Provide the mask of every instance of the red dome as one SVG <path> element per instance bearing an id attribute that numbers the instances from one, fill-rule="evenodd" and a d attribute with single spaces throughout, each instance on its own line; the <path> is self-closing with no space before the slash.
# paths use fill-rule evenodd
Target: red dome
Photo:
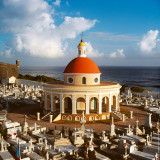
<path id="1" fill-rule="evenodd" d="M 94 73 L 92 74 L 96 73 L 100 73 L 100 72 L 96 64 L 90 59 L 86 57 L 78 57 L 74 59 L 68 64 L 63 73 Z"/>

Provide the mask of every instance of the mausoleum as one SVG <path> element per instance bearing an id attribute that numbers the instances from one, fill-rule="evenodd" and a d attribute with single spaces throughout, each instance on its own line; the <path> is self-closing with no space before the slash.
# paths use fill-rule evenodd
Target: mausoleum
<path id="1" fill-rule="evenodd" d="M 44 85 L 44 113 L 52 112 L 57 114 L 62 120 L 75 121 L 80 121 L 82 112 L 84 111 L 86 120 L 88 121 L 99 120 L 104 120 L 109 118 L 111 112 L 119 110 L 119 97 L 121 85 L 119 83 L 107 81 L 101 81 L 100 77 L 101 73 L 95 62 L 94 63 L 91 59 L 86 57 L 86 46 L 82 39 L 78 46 L 78 57 L 72 60 L 66 67 L 63 73 L 64 77 L 64 81 L 58 82 L 48 83 Z"/>

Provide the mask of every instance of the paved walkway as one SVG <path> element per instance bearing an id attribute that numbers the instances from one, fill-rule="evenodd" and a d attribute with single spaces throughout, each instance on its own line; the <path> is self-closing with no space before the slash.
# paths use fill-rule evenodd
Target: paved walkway
<path id="1" fill-rule="evenodd" d="M 145 121 L 145 117 L 146 111 L 141 110 L 135 107 L 120 106 L 124 109 L 131 110 L 134 112 L 133 118 L 131 121 L 130 119 L 125 122 L 119 122 L 115 123 L 116 128 L 123 128 L 128 126 L 129 123 L 131 126 L 135 126 L 136 122 L 135 122 L 138 118 L 140 126 L 141 125 L 143 125 Z M 27 106 L 26 106 L 19 108 L 16 109 L 10 113 L 8 113 L 8 118 L 12 120 L 17 121 L 21 123 L 24 121 L 24 117 L 25 113 L 27 116 L 32 109 L 33 111 L 33 106 L 31 105 Z M 43 121 L 36 121 L 36 120 L 29 117 L 28 118 L 27 120 L 28 124 L 34 124 L 35 122 L 40 125 L 48 127 L 50 129 L 54 129 L 55 125 L 57 126 L 57 129 L 61 129 L 63 127 L 61 126 L 70 127 L 71 129 L 75 128 L 80 127 L 80 124 L 58 124 L 54 123 L 50 124 L 49 122 Z M 110 126 L 111 125 L 107 124 L 98 123 L 100 124 L 95 123 L 97 124 L 85 124 L 86 128 L 88 128 L 92 127 L 95 131 L 99 132 L 103 130 L 110 130 Z M 152 123 L 155 125 L 155 122 Z"/>

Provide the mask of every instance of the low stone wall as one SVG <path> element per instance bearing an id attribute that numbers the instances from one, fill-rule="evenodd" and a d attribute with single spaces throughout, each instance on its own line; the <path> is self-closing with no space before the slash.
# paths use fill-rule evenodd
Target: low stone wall
<path id="1" fill-rule="evenodd" d="M 91 114 L 91 112 L 88 116 L 87 114 L 83 115 L 86 117 L 84 117 L 87 122 L 95 121 L 102 120 L 110 119 L 110 113 L 95 114 Z M 77 121 L 81 121 L 82 114 L 67 114 L 63 113 L 62 115 L 61 113 L 61 120 L 66 121 L 64 120 L 71 121 L 75 121 L 73 122 Z"/>
<path id="2" fill-rule="evenodd" d="M 160 98 L 160 92 L 153 92 L 155 91 L 151 92 L 147 91 L 140 92 L 136 92 L 132 91 L 132 94 L 136 94 L 135 95 L 139 94 L 141 96 L 145 96 L 146 95 L 148 97 L 152 95 L 154 99 L 155 98 Z"/>
<path id="3" fill-rule="evenodd" d="M 24 85 L 34 85 L 35 87 L 38 86 L 43 87 L 41 86 L 45 83 L 34 81 L 22 79 L 16 79 L 16 84 L 19 85 L 23 84 Z"/>

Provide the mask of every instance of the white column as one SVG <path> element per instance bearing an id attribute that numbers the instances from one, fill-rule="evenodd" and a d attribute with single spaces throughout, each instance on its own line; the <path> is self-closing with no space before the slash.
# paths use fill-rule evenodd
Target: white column
<path id="1" fill-rule="evenodd" d="M 86 114 L 89 114 L 89 97 L 90 96 L 86 95 Z"/>
<path id="2" fill-rule="evenodd" d="M 111 102 L 112 94 L 109 94 L 109 112 L 111 112 Z"/>
<path id="3" fill-rule="evenodd" d="M 45 92 L 45 108 L 47 111 L 47 92 Z"/>
<path id="4" fill-rule="evenodd" d="M 116 93 L 116 108 L 115 106 L 116 110 L 117 112 L 118 106 L 118 95 Z"/>
<path id="5" fill-rule="evenodd" d="M 50 115 L 49 118 L 49 123 L 52 123 L 53 119 L 53 115 Z"/>
<path id="6" fill-rule="evenodd" d="M 51 92 L 51 112 L 53 112 L 53 94 Z"/>
<path id="7" fill-rule="evenodd" d="M 56 111 L 56 100 L 54 99 L 54 95 L 53 97 L 53 111 Z M 58 100 L 57 99 L 57 101 L 58 101 Z"/>
<path id="8" fill-rule="evenodd" d="M 72 95 L 72 114 L 77 114 L 77 110 L 76 103 L 75 95 Z"/>
<path id="9" fill-rule="evenodd" d="M 37 112 L 37 121 L 40 121 L 40 114 L 41 113 Z"/>
<path id="10" fill-rule="evenodd" d="M 119 101 L 120 95 L 119 97 L 120 93 L 118 91 L 118 95 L 116 96 L 118 96 L 117 109 L 118 110 L 120 110 L 119 105 Z"/>
<path id="11" fill-rule="evenodd" d="M 103 95 L 99 94 L 99 114 L 102 114 L 102 96 Z"/>
<path id="12" fill-rule="evenodd" d="M 60 113 L 64 113 L 64 107 L 63 96 L 64 95 L 60 94 Z"/>

